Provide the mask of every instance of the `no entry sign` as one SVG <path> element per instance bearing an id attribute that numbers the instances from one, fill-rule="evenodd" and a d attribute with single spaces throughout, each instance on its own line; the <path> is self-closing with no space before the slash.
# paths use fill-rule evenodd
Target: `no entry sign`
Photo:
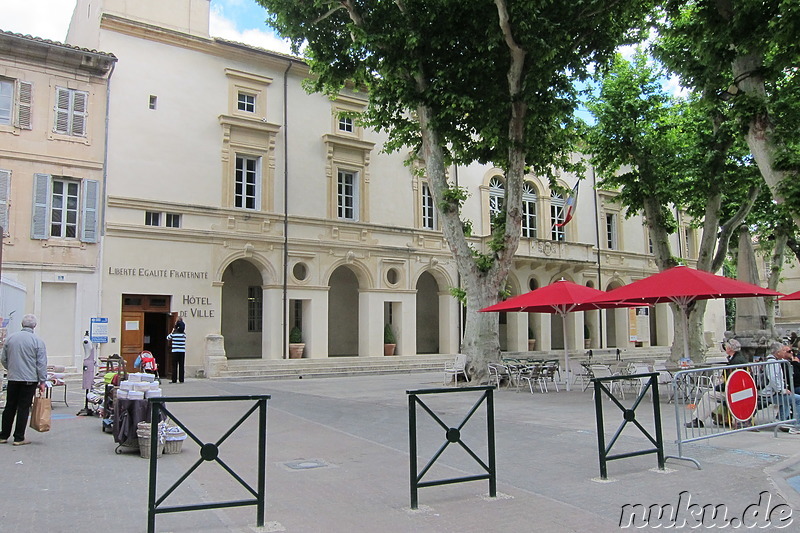
<path id="1" fill-rule="evenodd" d="M 726 383 L 726 395 L 728 408 L 733 417 L 741 421 L 749 420 L 755 412 L 758 400 L 755 382 L 751 374 L 743 369 L 737 369 L 730 374 Z"/>

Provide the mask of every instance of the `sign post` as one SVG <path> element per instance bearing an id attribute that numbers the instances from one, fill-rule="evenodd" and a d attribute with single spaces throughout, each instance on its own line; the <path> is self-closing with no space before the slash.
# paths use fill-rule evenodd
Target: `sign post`
<path id="1" fill-rule="evenodd" d="M 726 383 L 726 397 L 728 408 L 732 416 L 740 421 L 745 421 L 751 419 L 756 410 L 758 401 L 756 385 L 752 375 L 744 369 L 736 369 L 729 376 Z"/>

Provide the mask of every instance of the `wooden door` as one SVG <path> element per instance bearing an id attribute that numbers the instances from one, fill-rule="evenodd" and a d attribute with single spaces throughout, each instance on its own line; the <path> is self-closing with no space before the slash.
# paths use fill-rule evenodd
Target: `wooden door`
<path id="1" fill-rule="evenodd" d="M 125 367 L 127 371 L 132 372 L 134 368 L 134 362 L 143 349 L 144 341 L 144 311 L 122 311 L 121 336 L 121 355 L 125 361 Z"/>

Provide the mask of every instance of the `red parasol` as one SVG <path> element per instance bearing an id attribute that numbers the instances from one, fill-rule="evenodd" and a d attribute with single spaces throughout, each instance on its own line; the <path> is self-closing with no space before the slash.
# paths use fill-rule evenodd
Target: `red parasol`
<path id="1" fill-rule="evenodd" d="M 800 300 L 800 291 L 797 291 L 781 297 L 777 300 L 783 301 Z"/>
<path id="2" fill-rule="evenodd" d="M 480 310 L 482 312 L 529 312 L 559 314 L 562 318 L 562 322 L 564 334 L 564 350 L 567 379 L 567 390 L 570 390 L 569 367 L 569 355 L 567 339 L 567 328 L 565 316 L 568 312 L 591 310 L 614 307 L 631 307 L 631 304 L 617 302 L 603 303 L 586 303 L 591 299 L 606 295 L 603 291 L 580 285 L 562 279 L 549 285 L 512 298 Z"/>
<path id="3" fill-rule="evenodd" d="M 629 284 L 610 291 L 588 302 L 602 304 L 622 301 L 631 303 L 650 304 L 669 302 L 677 304 L 683 311 L 682 327 L 684 336 L 684 356 L 689 359 L 688 336 L 688 305 L 697 300 L 723 298 L 734 298 L 768 296 L 781 296 L 781 293 L 737 280 L 684 266 L 676 266 Z"/>

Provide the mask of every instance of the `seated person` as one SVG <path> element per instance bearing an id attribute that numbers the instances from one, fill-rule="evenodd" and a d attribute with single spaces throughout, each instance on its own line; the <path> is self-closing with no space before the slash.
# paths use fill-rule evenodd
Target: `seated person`
<path id="1" fill-rule="evenodd" d="M 711 421 L 711 417 L 714 410 L 725 401 L 724 384 L 720 384 L 712 390 L 705 392 L 696 405 L 693 415 L 692 420 L 685 424 L 686 427 L 703 427 Z M 731 365 L 748 364 L 747 358 L 741 352 L 741 343 L 735 339 L 729 339 L 722 344 L 727 357 L 727 365 Z"/>
<path id="2" fill-rule="evenodd" d="M 788 390 L 781 367 L 776 364 L 764 366 L 765 385 L 759 392 L 759 403 L 774 404 L 779 406 L 778 417 L 780 421 L 795 419 L 795 424 L 799 424 L 797 419 L 800 414 L 800 394 Z M 791 360 L 792 352 L 791 347 L 775 341 L 771 346 L 766 362 L 775 362 L 779 360 Z"/>

